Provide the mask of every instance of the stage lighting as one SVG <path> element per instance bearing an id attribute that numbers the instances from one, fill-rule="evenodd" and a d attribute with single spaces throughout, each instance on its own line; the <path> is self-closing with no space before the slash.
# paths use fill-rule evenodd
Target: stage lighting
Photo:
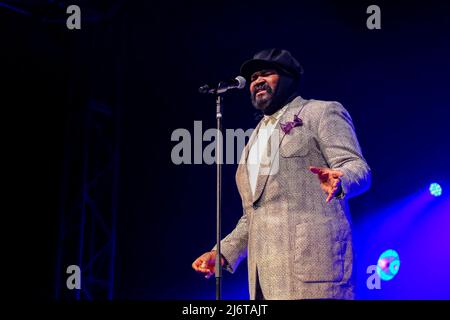
<path id="1" fill-rule="evenodd" d="M 387 281 L 391 280 L 398 273 L 400 265 L 399 254 L 394 250 L 387 250 L 381 254 L 378 260 L 377 267 L 377 272 L 381 279 Z"/>
<path id="2" fill-rule="evenodd" d="M 430 194 L 436 197 L 441 196 L 442 192 L 442 190 L 441 186 L 437 183 L 432 183 L 429 188 Z"/>

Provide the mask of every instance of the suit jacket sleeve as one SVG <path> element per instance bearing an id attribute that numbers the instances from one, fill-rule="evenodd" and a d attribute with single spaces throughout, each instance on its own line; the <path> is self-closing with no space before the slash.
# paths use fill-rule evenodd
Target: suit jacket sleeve
<path id="1" fill-rule="evenodd" d="M 342 171 L 344 175 L 341 178 L 344 197 L 350 198 L 364 192 L 370 187 L 371 179 L 371 174 L 370 169 L 363 156 L 356 135 L 352 120 L 346 109 L 340 104 L 336 102 L 332 102 L 326 106 L 320 119 L 318 133 L 323 154 L 330 168 Z"/>
<path id="2" fill-rule="evenodd" d="M 247 215 L 244 210 L 244 212 L 233 231 L 224 238 L 221 242 L 221 255 L 225 258 L 226 262 L 225 267 L 229 272 L 234 273 L 240 262 L 247 256 L 248 234 L 248 226 Z M 216 250 L 216 246 L 214 246 L 213 250 Z"/>

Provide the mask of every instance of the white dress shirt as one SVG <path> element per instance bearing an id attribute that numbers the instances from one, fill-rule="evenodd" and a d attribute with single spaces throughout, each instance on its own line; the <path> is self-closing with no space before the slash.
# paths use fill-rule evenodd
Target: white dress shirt
<path id="1" fill-rule="evenodd" d="M 261 165 L 261 159 L 263 158 L 268 146 L 269 139 L 273 132 L 280 118 L 285 111 L 287 107 L 287 105 L 271 115 L 265 115 L 259 128 L 254 142 L 251 146 L 247 160 L 247 169 L 249 177 L 249 181 L 253 195 L 255 192 L 257 180 Z"/>

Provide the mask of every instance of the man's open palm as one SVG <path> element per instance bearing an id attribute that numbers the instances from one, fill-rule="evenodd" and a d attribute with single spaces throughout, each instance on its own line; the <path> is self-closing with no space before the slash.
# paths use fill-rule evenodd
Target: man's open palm
<path id="1" fill-rule="evenodd" d="M 324 192 L 328 194 L 326 201 L 327 203 L 332 200 L 335 196 L 341 192 L 341 181 L 340 177 L 344 174 L 340 171 L 324 167 L 315 167 L 311 166 L 310 169 L 312 173 L 317 174 L 318 178 L 319 178 L 321 187 Z"/>

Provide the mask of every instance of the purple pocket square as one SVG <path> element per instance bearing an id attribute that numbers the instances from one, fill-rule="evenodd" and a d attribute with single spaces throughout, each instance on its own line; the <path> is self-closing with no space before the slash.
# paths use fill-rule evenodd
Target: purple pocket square
<path id="1" fill-rule="evenodd" d="M 287 134 L 291 133 L 290 132 L 294 127 L 301 126 L 303 125 L 303 121 L 296 115 L 294 115 L 294 119 L 293 121 L 289 121 L 285 123 L 280 123 L 280 126 L 283 132 Z"/>

